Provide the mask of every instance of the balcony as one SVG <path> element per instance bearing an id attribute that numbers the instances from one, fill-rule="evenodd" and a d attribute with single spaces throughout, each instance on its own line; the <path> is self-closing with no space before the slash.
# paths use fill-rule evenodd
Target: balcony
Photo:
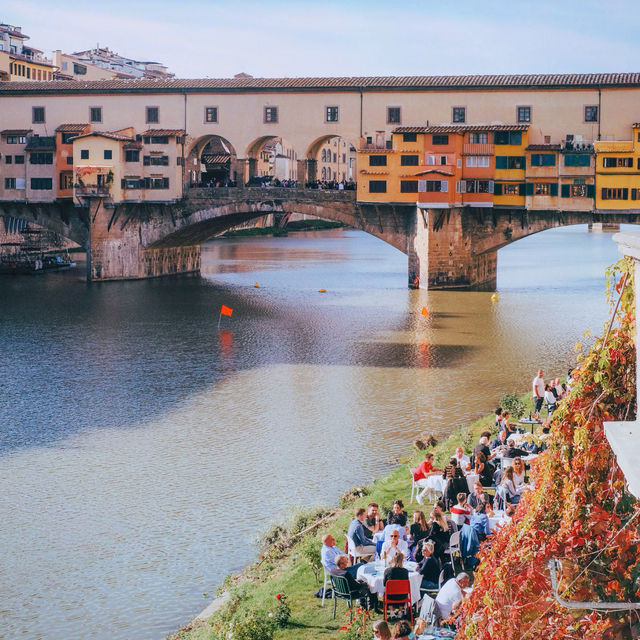
<path id="1" fill-rule="evenodd" d="M 463 155 L 494 155 L 494 145 L 489 143 L 465 143 L 463 146 Z"/>
<path id="2" fill-rule="evenodd" d="M 108 186 L 84 185 L 74 184 L 74 192 L 75 196 L 80 197 L 93 198 L 106 198 L 110 196 L 110 190 Z"/>

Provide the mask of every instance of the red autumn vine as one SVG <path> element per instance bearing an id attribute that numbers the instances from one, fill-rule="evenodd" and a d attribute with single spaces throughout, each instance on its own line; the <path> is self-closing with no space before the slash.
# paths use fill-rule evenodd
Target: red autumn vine
<path id="1" fill-rule="evenodd" d="M 635 419 L 636 407 L 634 334 L 635 324 L 631 261 L 625 258 L 609 270 L 607 293 L 612 308 L 610 321 L 602 337 L 596 340 L 586 357 L 579 357 L 575 386 L 555 414 L 547 451 L 540 455 L 532 471 L 536 489 L 524 494 L 512 522 L 497 533 L 490 546 L 483 547 L 472 593 L 463 606 L 458 637 L 476 640 L 576 639 L 595 640 L 625 638 L 633 622 L 627 612 L 610 613 L 567 609 L 553 599 L 548 565 L 549 559 L 558 558 L 562 563 L 559 591 L 566 601 L 640 601 L 640 505 L 625 489 L 625 481 L 604 435 L 603 422 Z"/>

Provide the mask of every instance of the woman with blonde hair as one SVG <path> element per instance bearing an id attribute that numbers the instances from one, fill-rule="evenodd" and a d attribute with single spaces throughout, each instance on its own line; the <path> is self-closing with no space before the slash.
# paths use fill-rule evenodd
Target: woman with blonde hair
<path id="1" fill-rule="evenodd" d="M 520 489 L 525 483 L 525 469 L 524 464 L 522 458 L 518 456 L 514 458 L 513 463 L 513 476 L 514 482 L 516 489 Z"/>
<path id="2" fill-rule="evenodd" d="M 434 555 L 441 561 L 444 559 L 444 552 L 448 545 L 451 534 L 450 528 L 444 514 L 444 505 L 441 500 L 435 503 L 428 522 L 429 530 L 427 538 L 434 541 L 435 547 Z"/>
<path id="3" fill-rule="evenodd" d="M 514 468 L 511 466 L 505 470 L 501 485 L 505 490 L 507 502 L 517 505 L 520 500 L 522 487 L 518 488 L 514 481 Z"/>

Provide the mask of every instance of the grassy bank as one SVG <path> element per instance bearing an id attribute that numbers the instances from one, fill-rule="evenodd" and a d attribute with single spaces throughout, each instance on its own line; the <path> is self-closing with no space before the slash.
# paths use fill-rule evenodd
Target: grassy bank
<path id="1" fill-rule="evenodd" d="M 291 617 L 287 627 L 275 629 L 274 640 L 301 640 L 309 638 L 339 639 L 346 634 L 339 629 L 345 622 L 346 603 L 339 600 L 337 618 L 333 620 L 333 600 L 328 600 L 323 608 L 321 600 L 312 596 L 322 585 L 322 570 L 313 572 L 309 559 L 318 566 L 319 562 L 322 534 L 331 533 L 341 548 L 355 507 L 376 501 L 385 515 L 395 499 L 401 498 L 411 519 L 414 510 L 421 508 L 427 513 L 429 508 L 410 503 L 411 479 L 407 466 L 415 466 L 424 459 L 424 453 L 414 447 L 394 470 L 365 487 L 351 489 L 341 499 L 338 507 L 307 514 L 296 514 L 287 525 L 273 527 L 266 537 L 264 550 L 260 561 L 250 566 L 241 574 L 228 577 L 220 590 L 230 593 L 230 601 L 208 621 L 195 622 L 171 636 L 171 640 L 216 640 L 221 637 L 216 630 L 217 626 L 232 619 L 248 621 L 255 613 L 257 618 L 268 619 L 268 612 L 275 612 L 277 605 L 276 594 L 285 593 L 291 609 Z M 457 446 L 462 446 L 466 453 L 471 453 L 482 431 L 494 429 L 494 416 L 489 415 L 459 429 L 432 449 L 438 467 L 442 468 Z M 249 640 L 267 640 L 270 636 L 252 632 L 250 628 L 245 628 L 239 637 Z M 522 396 L 527 413 L 531 410 L 529 396 Z"/>
<path id="2" fill-rule="evenodd" d="M 302 220 L 289 222 L 285 229 L 273 226 L 267 227 L 255 227 L 230 231 L 224 234 L 224 237 L 261 236 L 270 235 L 281 235 L 288 232 L 333 229 L 347 226 L 339 222 L 335 222 L 317 219 L 312 219 L 308 220 Z"/>

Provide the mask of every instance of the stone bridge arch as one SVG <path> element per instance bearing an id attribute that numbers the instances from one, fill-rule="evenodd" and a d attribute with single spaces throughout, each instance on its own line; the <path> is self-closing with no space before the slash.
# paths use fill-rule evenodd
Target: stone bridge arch
<path id="1" fill-rule="evenodd" d="M 228 180 L 236 181 L 238 172 L 238 158 L 235 146 L 226 138 L 218 134 L 208 134 L 191 141 L 185 161 L 185 184 L 191 188 L 210 184 L 214 186 L 219 183 L 226 187 Z M 245 180 L 242 175 L 241 180 Z"/>

